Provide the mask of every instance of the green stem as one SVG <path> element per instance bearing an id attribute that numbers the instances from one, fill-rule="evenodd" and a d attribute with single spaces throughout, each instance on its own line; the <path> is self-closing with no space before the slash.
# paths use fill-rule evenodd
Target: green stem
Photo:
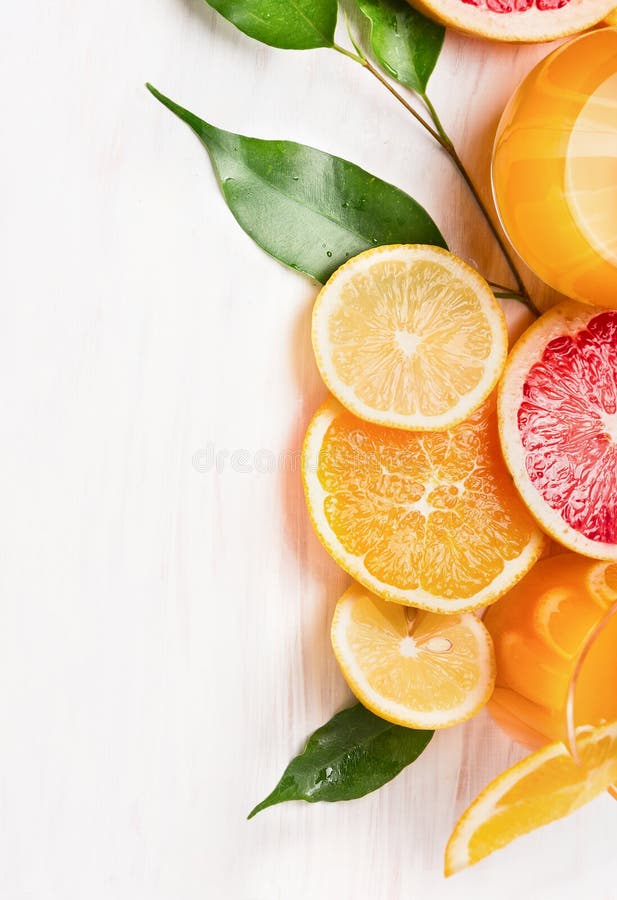
<path id="1" fill-rule="evenodd" d="M 363 65 L 397 100 L 445 150 L 448 150 L 447 142 L 438 131 L 433 128 L 413 106 L 404 98 L 369 60 L 365 60 Z"/>
<path id="2" fill-rule="evenodd" d="M 372 65 L 368 59 L 359 56 L 334 43 L 333 49 L 360 64 L 372 74 L 404 107 L 431 135 L 436 140 L 445 147 L 445 143 L 435 129 L 407 102 L 403 96 L 398 93 L 382 74 Z"/>
<path id="3" fill-rule="evenodd" d="M 518 291 L 525 301 L 535 313 L 539 315 L 539 310 L 535 307 L 530 298 L 521 275 L 507 246 L 501 235 L 499 230 L 457 152 L 452 141 L 449 137 L 432 103 L 426 94 L 422 94 L 422 98 L 425 103 L 437 130 L 442 138 L 448 145 L 446 149 L 466 183 L 485 219 L 510 269 L 518 287 Z"/>
<path id="4" fill-rule="evenodd" d="M 518 293 L 509 293 L 509 289 L 505 288 L 509 295 L 516 297 L 526 304 L 537 315 L 541 314 L 530 297 L 512 256 L 479 192 L 461 160 L 432 103 L 426 94 L 420 94 L 431 117 L 434 127 L 403 97 L 369 60 L 353 53 L 335 44 L 334 49 L 363 66 L 374 77 L 382 84 L 447 153 L 463 178 L 486 221 L 516 282 Z"/>
<path id="5" fill-rule="evenodd" d="M 442 137 L 448 144 L 452 145 L 452 142 L 444 128 L 435 108 L 426 93 L 420 95 L 428 110 L 435 125 L 435 126 Z"/>
<path id="6" fill-rule="evenodd" d="M 364 66 L 366 61 L 359 55 L 350 51 L 343 47 L 335 43 L 331 46 L 335 51 Z"/>

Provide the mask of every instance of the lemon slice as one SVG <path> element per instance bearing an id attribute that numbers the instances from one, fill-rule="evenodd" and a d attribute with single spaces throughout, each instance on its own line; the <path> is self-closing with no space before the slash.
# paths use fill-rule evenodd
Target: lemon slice
<path id="1" fill-rule="evenodd" d="M 492 781 L 464 813 L 458 822 L 447 845 L 445 856 L 445 872 L 447 876 L 475 863 L 522 835 L 571 813 L 605 791 L 617 780 L 617 721 L 597 728 L 580 729 L 577 745 L 581 766 L 577 765 L 562 743 L 554 743 L 527 757 Z"/>
<path id="2" fill-rule="evenodd" d="M 485 280 L 463 261 L 443 249 L 422 245 L 394 245 L 372 249 L 353 258 L 334 273 L 318 296 L 313 313 L 312 335 L 316 361 L 325 383 L 345 407 L 367 421 L 410 430 L 443 430 L 468 417 L 484 400 L 496 384 L 506 361 L 508 339 L 504 315 Z"/>
<path id="3" fill-rule="evenodd" d="M 473 614 L 443 616 L 386 602 L 355 583 L 340 599 L 335 610 L 331 632 L 332 645 L 343 674 L 351 689 L 361 702 L 378 716 L 400 725 L 415 728 L 442 728 L 458 724 L 473 716 L 489 699 L 494 687 L 495 665 L 491 638 L 482 623 Z"/>

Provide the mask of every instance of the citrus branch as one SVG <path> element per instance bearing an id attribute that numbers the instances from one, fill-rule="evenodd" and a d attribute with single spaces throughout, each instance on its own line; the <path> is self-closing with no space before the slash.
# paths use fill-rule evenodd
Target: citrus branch
<path id="1" fill-rule="evenodd" d="M 455 146 L 445 130 L 432 103 L 426 94 L 420 95 L 430 115 L 433 125 L 428 121 L 406 100 L 370 61 L 360 51 L 357 55 L 334 43 L 335 50 L 363 66 L 373 77 L 377 79 L 432 137 L 448 155 L 464 180 L 496 241 L 517 285 L 517 292 L 505 288 L 509 295 L 525 303 L 538 316 L 540 312 L 531 299 L 512 256 L 480 194 L 457 152 Z"/>
<path id="2" fill-rule="evenodd" d="M 525 285 L 511 254 L 496 225 L 490 213 L 479 194 L 476 187 L 459 156 L 452 141 L 447 134 L 431 101 L 425 93 L 422 98 L 425 103 L 437 130 L 447 144 L 446 149 L 466 183 L 483 215 L 510 269 L 515 280 L 520 294 L 538 315 L 540 313 L 533 305 L 526 289 Z"/>

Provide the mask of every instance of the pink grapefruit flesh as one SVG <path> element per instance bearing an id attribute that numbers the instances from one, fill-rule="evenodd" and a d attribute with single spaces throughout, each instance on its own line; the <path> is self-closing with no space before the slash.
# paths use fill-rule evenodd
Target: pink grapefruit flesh
<path id="1" fill-rule="evenodd" d="M 610 560 L 617 559 L 617 310 L 603 310 L 568 301 L 557 306 L 541 317 L 517 343 L 508 360 L 499 393 L 500 436 L 506 461 L 519 491 L 541 526 L 560 543 L 586 556 Z"/>
<path id="2" fill-rule="evenodd" d="M 477 8 L 484 8 L 491 11 L 502 14 L 516 12 L 524 12 L 535 6 L 539 10 L 547 10 L 560 9 L 568 4 L 572 0 L 459 0 Z"/>
<path id="3" fill-rule="evenodd" d="M 478 36 L 495 40 L 517 42 L 541 42 L 584 31 L 601 21 L 610 14 L 616 0 L 409 0 L 421 11 L 444 24 Z"/>

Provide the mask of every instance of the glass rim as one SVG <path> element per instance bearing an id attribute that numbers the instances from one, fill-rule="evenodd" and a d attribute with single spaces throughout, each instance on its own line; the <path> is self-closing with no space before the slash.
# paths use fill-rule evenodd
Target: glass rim
<path id="1" fill-rule="evenodd" d="M 581 765 L 577 744 L 577 730 L 575 722 L 575 696 L 578 679 L 589 654 L 591 650 L 608 625 L 617 615 L 617 599 L 606 610 L 603 615 L 590 631 L 579 653 L 569 679 L 566 703 L 566 743 L 568 751 L 577 765 Z M 612 796 L 617 800 L 617 784 L 608 789 Z"/>

